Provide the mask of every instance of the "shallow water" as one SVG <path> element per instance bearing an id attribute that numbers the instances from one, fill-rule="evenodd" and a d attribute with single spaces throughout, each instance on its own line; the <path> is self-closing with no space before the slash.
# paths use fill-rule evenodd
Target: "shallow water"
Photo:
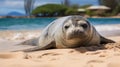
<path id="1" fill-rule="evenodd" d="M 3 18 L 1 19 L 0 20 L 0 30 L 34 30 L 43 29 L 45 27 L 54 20 L 57 18 L 16 18 L 18 19 L 12 18 Z M 120 18 L 88 18 L 88 19 L 91 23 L 92 24 L 97 28 L 97 30 L 103 31 L 102 30 L 104 31 L 107 30 L 114 30 L 112 29 L 116 30 L 120 30 L 120 26 L 115 26 L 119 24 L 120 24 Z"/>
<path id="2" fill-rule="evenodd" d="M 57 18 L 2 18 L 4 19 L 0 19 L 0 30 L 28 30 L 29 29 L 30 30 L 41 29 L 45 27 L 46 26 L 55 19 Z"/>

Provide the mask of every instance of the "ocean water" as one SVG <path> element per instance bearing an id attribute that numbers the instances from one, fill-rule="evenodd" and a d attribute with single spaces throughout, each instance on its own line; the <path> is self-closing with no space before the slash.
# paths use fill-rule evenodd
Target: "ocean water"
<path id="1" fill-rule="evenodd" d="M 57 18 L 29 18 L 31 19 L 27 18 L 15 18 L 17 19 L 13 18 L 1 18 L 0 21 L 0 30 L 36 30 L 45 28 L 46 26 L 54 20 Z M 119 30 L 120 32 L 120 18 L 89 18 L 87 19 L 91 22 L 90 23 L 94 25 L 97 30 L 102 31 L 107 31 L 105 30 L 109 31 L 114 30 Z"/>
<path id="2" fill-rule="evenodd" d="M 51 22 L 57 18 L 1 18 L 0 21 L 0 30 L 30 30 L 43 29 L 45 27 Z"/>

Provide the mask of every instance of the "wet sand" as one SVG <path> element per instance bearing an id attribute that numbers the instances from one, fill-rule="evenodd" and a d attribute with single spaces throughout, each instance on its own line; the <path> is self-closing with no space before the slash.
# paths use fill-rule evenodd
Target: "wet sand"
<path id="1" fill-rule="evenodd" d="M 16 49 L 15 43 L 16 45 L 22 41 L 29 39 L 34 38 L 39 36 L 41 31 L 35 30 L 37 31 L 0 31 L 0 67 L 119 67 L 120 65 L 120 35 L 118 34 L 114 36 L 106 36 L 106 37 L 115 41 L 117 42 L 115 43 L 111 43 L 99 46 L 83 47 L 71 49 L 56 49 L 46 50 L 31 52 L 27 53 L 23 52 L 8 52 L 11 51 L 15 48 L 10 46 L 15 46 Z M 18 46 L 17 49 L 20 48 L 20 49 L 28 47 L 31 47 L 29 46 L 23 46 L 25 47 Z"/>

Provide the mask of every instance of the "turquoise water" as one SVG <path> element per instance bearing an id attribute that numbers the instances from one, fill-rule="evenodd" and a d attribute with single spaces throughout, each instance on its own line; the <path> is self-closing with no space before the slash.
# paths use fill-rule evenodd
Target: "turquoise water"
<path id="1" fill-rule="evenodd" d="M 57 18 L 29 18 L 31 19 L 25 18 L 16 18 L 18 19 L 12 18 L 1 18 L 0 21 L 0 30 L 31 30 L 42 29 L 46 26 L 51 22 Z M 92 24 L 96 26 L 101 25 L 117 24 L 120 24 L 120 18 L 88 18 L 88 19 L 91 23 Z"/>
<path id="2" fill-rule="evenodd" d="M 89 21 L 91 21 L 91 23 L 95 25 L 99 25 L 112 24 L 120 24 L 120 18 L 88 18 Z"/>
<path id="3" fill-rule="evenodd" d="M 1 19 L 0 20 L 0 30 L 17 30 L 30 29 L 34 29 L 32 30 L 37 29 L 41 29 L 48 25 L 49 23 L 56 19 L 57 18 L 3 18 Z"/>

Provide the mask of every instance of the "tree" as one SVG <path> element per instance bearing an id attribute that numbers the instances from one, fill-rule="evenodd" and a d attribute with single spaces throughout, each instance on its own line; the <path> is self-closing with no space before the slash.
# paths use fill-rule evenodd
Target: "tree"
<path id="1" fill-rule="evenodd" d="M 37 15 L 46 16 L 58 16 L 65 15 L 65 13 L 68 8 L 69 7 L 63 6 L 65 5 L 55 4 L 48 4 L 40 6 L 39 6 L 32 11 L 32 14 L 36 15 L 39 16 Z"/>
<path id="2" fill-rule="evenodd" d="M 117 3 L 120 4 L 120 0 L 116 0 Z"/>
<path id="3" fill-rule="evenodd" d="M 70 8 L 66 10 L 65 15 L 76 15 L 78 13 L 77 9 L 71 8 Z"/>
<path id="4" fill-rule="evenodd" d="M 114 9 L 119 3 L 120 5 L 120 0 L 99 0 L 99 4 L 102 5 L 104 5 L 110 7 L 112 9 Z"/>
<path id="5" fill-rule="evenodd" d="M 34 4 L 35 0 L 24 0 L 24 8 L 27 16 L 30 16 L 33 9 Z"/>
<path id="6" fill-rule="evenodd" d="M 71 8 L 75 9 L 79 9 L 80 6 L 78 4 L 74 4 L 70 6 Z"/>
<path id="7" fill-rule="evenodd" d="M 99 4 L 102 5 L 103 5 L 107 6 L 111 8 L 111 13 L 109 14 L 113 15 L 117 15 L 120 11 L 120 0 L 99 0 Z"/>

